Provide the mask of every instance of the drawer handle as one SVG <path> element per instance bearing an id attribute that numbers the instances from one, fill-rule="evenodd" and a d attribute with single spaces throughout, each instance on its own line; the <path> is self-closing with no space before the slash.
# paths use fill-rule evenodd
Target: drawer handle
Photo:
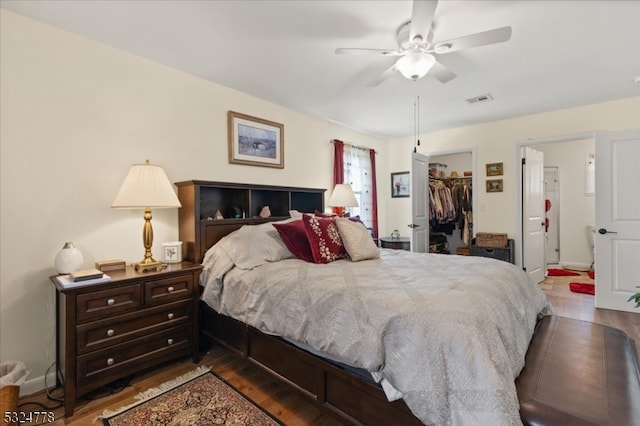
<path id="1" fill-rule="evenodd" d="M 169 313 L 167 316 L 169 320 L 172 320 L 174 318 L 174 314 L 173 313 Z"/>
<path id="2" fill-rule="evenodd" d="M 106 363 L 107 363 L 108 366 L 110 366 L 114 364 L 115 360 L 112 358 L 108 358 Z"/>
<path id="3" fill-rule="evenodd" d="M 115 332 L 113 329 L 108 329 L 106 333 L 107 336 L 110 337 L 114 336 Z"/>
<path id="4" fill-rule="evenodd" d="M 115 299 L 111 298 L 109 299 L 108 299 L 106 303 L 107 303 L 108 306 L 111 306 L 115 304 Z"/>
<path id="5" fill-rule="evenodd" d="M 167 288 L 167 290 L 170 294 L 171 293 L 174 291 L 174 287 L 172 286 L 171 286 Z"/>
<path id="6" fill-rule="evenodd" d="M 169 338 L 167 341 L 168 345 L 173 345 L 174 341 L 172 338 Z"/>

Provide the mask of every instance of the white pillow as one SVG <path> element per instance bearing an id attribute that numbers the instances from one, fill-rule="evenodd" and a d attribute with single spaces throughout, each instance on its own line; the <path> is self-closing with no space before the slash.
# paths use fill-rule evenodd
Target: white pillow
<path id="1" fill-rule="evenodd" d="M 302 213 L 297 210 L 289 210 L 289 214 L 292 219 L 302 219 L 303 215 L 303 213 Z"/>
<path id="2" fill-rule="evenodd" d="M 353 221 L 346 218 L 336 217 L 336 224 L 344 245 L 345 249 L 352 261 L 356 261 L 379 258 L 379 250 L 365 226 L 360 222 Z"/>
<path id="3" fill-rule="evenodd" d="M 293 258 L 294 256 L 285 245 L 271 222 L 258 225 L 245 225 L 236 231 L 230 234 L 219 242 L 220 246 L 229 256 L 238 268 L 248 270 L 268 262 L 273 262 L 284 259 Z M 288 219 L 277 223 L 289 222 L 292 219 Z"/>

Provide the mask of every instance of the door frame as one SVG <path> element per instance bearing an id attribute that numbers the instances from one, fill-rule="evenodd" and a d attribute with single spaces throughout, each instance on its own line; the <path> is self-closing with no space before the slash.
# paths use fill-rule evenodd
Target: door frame
<path id="1" fill-rule="evenodd" d="M 516 201 L 517 206 L 516 213 L 516 224 L 520 224 L 516 228 L 516 241 L 518 242 L 515 246 L 515 255 L 516 265 L 522 268 L 524 262 L 523 255 L 524 257 L 523 248 L 524 241 L 523 222 L 523 192 L 522 188 L 523 180 L 522 168 L 520 167 L 522 160 L 522 148 L 527 146 L 548 144 L 564 142 L 568 142 L 581 139 L 596 139 L 596 132 L 586 132 L 561 136 L 533 139 L 529 139 L 522 141 L 516 142 L 515 147 L 515 163 L 517 166 L 515 168 L 517 186 Z"/>
<path id="2" fill-rule="evenodd" d="M 545 262 L 547 265 L 552 264 L 556 265 L 560 263 L 560 253 L 561 255 L 560 239 L 562 230 L 560 228 L 560 212 L 561 208 L 560 204 L 559 189 L 560 184 L 559 181 L 559 166 L 544 166 L 544 172 L 546 173 L 547 170 L 553 171 L 555 175 L 556 183 L 557 190 L 556 191 L 557 199 L 554 205 L 554 200 L 550 200 L 554 215 L 551 219 L 551 224 L 555 223 L 555 225 L 557 228 L 557 251 L 558 257 L 557 262 L 549 262 L 548 253 L 545 253 Z M 545 251 L 547 247 L 548 235 L 549 234 L 545 234 Z M 549 200 L 547 188 L 545 185 L 545 197 Z"/>

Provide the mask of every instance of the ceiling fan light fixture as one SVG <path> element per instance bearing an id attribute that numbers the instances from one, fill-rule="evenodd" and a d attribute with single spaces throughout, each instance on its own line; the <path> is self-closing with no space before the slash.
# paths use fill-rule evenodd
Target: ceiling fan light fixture
<path id="1" fill-rule="evenodd" d="M 435 58 L 430 54 L 420 51 L 413 51 L 404 56 L 397 61 L 396 66 L 397 69 L 405 78 L 415 80 L 425 76 L 435 63 Z"/>

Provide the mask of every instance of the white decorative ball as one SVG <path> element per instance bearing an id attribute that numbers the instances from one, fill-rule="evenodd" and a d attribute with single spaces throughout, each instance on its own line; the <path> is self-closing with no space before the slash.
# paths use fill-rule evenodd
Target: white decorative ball
<path id="1" fill-rule="evenodd" d="M 81 252 L 74 246 L 72 242 L 66 242 L 62 249 L 57 254 L 54 260 L 54 264 L 56 271 L 60 274 L 66 274 L 78 270 L 82 265 L 84 260 Z"/>

